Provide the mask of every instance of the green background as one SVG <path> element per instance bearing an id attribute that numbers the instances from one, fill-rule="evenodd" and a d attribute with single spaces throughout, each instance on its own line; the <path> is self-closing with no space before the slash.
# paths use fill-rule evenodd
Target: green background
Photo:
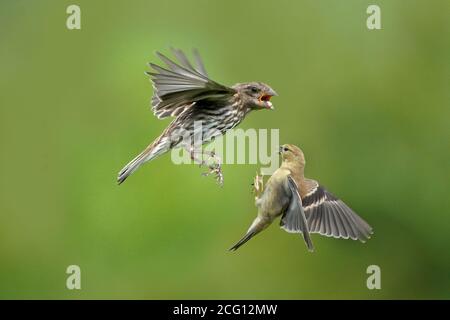
<path id="1" fill-rule="evenodd" d="M 0 5 L 1 165 L 0 194 L 0 298 L 272 298 L 276 299 L 357 298 L 450 298 L 450 91 L 450 1 L 176 1 L 2 1 Z M 152 88 L 145 74 L 147 61 L 157 62 L 156 49 L 168 54 L 171 46 L 186 49 L 199 48 L 211 78 L 225 84 L 256 80 L 270 84 L 280 95 L 272 100 L 277 110 L 251 113 L 239 128 L 279 128 L 281 142 L 301 145 L 307 157 L 306 175 L 317 179 L 342 198 L 374 227 L 375 235 L 366 243 L 313 236 L 316 252 L 308 253 L 300 237 L 280 230 L 276 223 L 235 253 L 226 250 L 243 235 L 256 213 L 249 187 L 258 165 L 224 165 L 225 187 L 219 188 L 212 178 L 201 177 L 199 167 L 172 164 L 168 154 L 146 165 L 119 187 L 115 182 L 117 171 L 164 129 L 170 120 L 158 121 L 148 109 Z M 366 7 L 375 2 L 382 9 L 382 30 L 369 31 L 366 27 Z M 65 287 L 67 265 L 80 265 L 83 289 L 71 291 Z M 76 3 L 81 7 L 82 30 L 66 29 L 66 6 Z M 373 264 L 381 266 L 382 290 L 366 289 L 366 268 Z"/>

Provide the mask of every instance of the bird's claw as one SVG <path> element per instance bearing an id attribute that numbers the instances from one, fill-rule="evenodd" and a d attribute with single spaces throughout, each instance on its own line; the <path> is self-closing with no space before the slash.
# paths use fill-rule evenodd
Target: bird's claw
<path id="1" fill-rule="evenodd" d="M 213 163 L 209 165 L 209 170 L 206 172 L 202 173 L 203 176 L 208 176 L 212 174 L 214 175 L 216 180 L 220 186 L 224 186 L 223 185 L 224 180 L 222 171 L 220 158 L 217 157 L 214 152 L 211 152 L 208 161 L 213 160 Z"/>
<path id="2" fill-rule="evenodd" d="M 215 178 L 220 186 L 223 186 L 223 182 L 224 180 L 222 171 L 221 166 L 220 164 L 209 165 L 209 170 L 206 172 L 202 173 L 203 176 L 208 176 L 212 174 L 216 177 Z"/>
<path id="3" fill-rule="evenodd" d="M 255 195 L 255 199 L 258 199 L 262 193 L 263 189 L 263 176 L 257 173 L 252 184 L 253 188 L 253 192 Z"/>

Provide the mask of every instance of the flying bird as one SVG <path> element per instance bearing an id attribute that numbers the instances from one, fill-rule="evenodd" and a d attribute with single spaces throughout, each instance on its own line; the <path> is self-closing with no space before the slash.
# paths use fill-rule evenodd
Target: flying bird
<path id="1" fill-rule="evenodd" d="M 277 217 L 281 215 L 280 226 L 286 231 L 292 233 L 301 233 L 309 251 L 313 251 L 313 245 L 309 234 L 316 233 L 329 237 L 359 240 L 364 243 L 373 233 L 371 226 L 348 207 L 344 202 L 333 195 L 315 180 L 304 177 L 305 158 L 301 149 L 293 145 L 287 144 L 280 147 L 280 152 L 282 159 L 282 164 L 267 181 L 264 189 L 261 176 L 257 175 L 254 182 L 255 196 L 255 204 L 258 209 L 258 215 L 243 238 L 236 243 L 230 250 L 236 250 L 254 236 L 269 226 Z"/>
<path id="2" fill-rule="evenodd" d="M 238 125 L 251 110 L 274 109 L 270 99 L 278 94 L 270 87 L 261 82 L 238 83 L 230 87 L 218 83 L 212 80 L 208 76 L 198 52 L 194 50 L 196 65 L 192 64 L 181 50 L 172 49 L 178 63 L 171 60 L 157 51 L 158 57 L 167 65 L 164 67 L 150 63 L 152 71 L 147 72 L 153 84 L 153 95 L 151 103 L 153 113 L 159 119 L 174 117 L 174 119 L 162 133 L 153 142 L 131 161 L 119 172 L 117 180 L 120 184 L 143 164 L 175 148 L 183 148 L 187 150 L 193 160 L 201 165 L 207 164 L 202 157 L 208 153 L 198 149 L 197 145 L 201 145 L 209 142 Z M 212 153 L 208 155 L 215 160 L 215 164 L 210 166 L 208 173 L 214 173 L 219 183 L 223 184 L 223 178 L 220 161 L 216 154 Z"/>

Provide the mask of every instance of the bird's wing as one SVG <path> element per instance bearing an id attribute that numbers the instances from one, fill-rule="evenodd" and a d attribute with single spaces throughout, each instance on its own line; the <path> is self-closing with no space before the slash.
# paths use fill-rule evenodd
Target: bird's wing
<path id="1" fill-rule="evenodd" d="M 373 232 L 369 224 L 360 217 L 342 201 L 329 192 L 322 186 L 317 183 L 306 196 L 303 197 L 303 206 L 306 216 L 308 222 L 308 226 L 311 233 L 318 233 L 330 237 L 358 240 L 365 242 Z"/>
<path id="2" fill-rule="evenodd" d="M 196 105 L 199 101 L 211 99 L 220 100 L 227 99 L 236 93 L 234 89 L 220 84 L 209 79 L 198 52 L 194 52 L 197 67 L 194 67 L 189 61 L 185 54 L 181 50 L 171 49 L 179 62 L 179 63 L 174 62 L 161 53 L 156 52 L 160 59 L 165 63 L 167 67 L 162 67 L 152 63 L 148 64 L 154 70 L 146 73 L 151 76 L 154 92 L 151 103 L 153 112 L 159 119 L 171 116 L 176 116 L 182 113 L 185 109 Z"/>
<path id="3" fill-rule="evenodd" d="M 309 233 L 307 222 L 303 208 L 301 198 L 299 194 L 297 184 L 291 176 L 288 176 L 288 190 L 290 194 L 290 200 L 287 208 L 283 214 L 280 223 L 281 228 L 282 228 L 288 232 L 295 233 L 302 233 L 304 239 L 309 251 L 313 251 L 313 245 Z"/>

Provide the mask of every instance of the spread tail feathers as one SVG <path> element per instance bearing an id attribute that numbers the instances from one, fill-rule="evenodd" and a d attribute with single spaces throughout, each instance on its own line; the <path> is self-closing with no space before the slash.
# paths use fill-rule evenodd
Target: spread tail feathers
<path id="1" fill-rule="evenodd" d="M 141 153 L 128 163 L 119 173 L 117 179 L 118 184 L 121 184 L 129 176 L 135 171 L 144 163 L 153 159 L 166 152 L 170 149 L 170 140 L 166 137 L 160 137 L 154 142 L 150 145 Z"/>

